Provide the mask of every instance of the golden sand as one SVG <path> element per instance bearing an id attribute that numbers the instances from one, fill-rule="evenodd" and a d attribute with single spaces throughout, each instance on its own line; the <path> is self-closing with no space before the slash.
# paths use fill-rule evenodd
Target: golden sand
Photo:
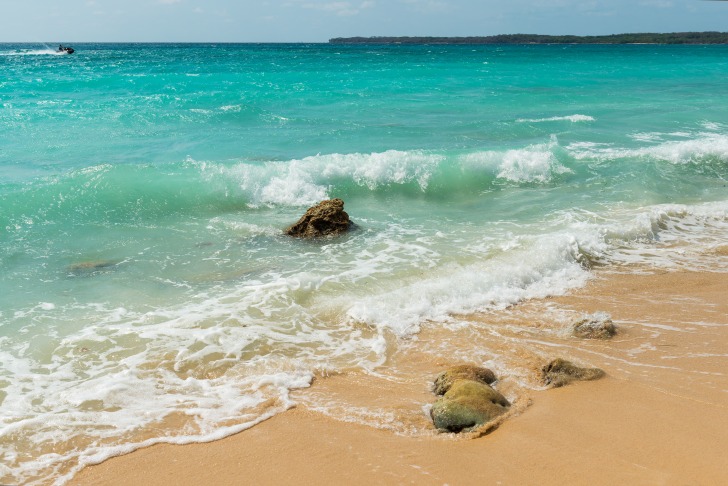
<path id="1" fill-rule="evenodd" d="M 84 469 L 71 483 L 80 485 L 319 484 L 462 484 L 582 484 L 599 485 L 728 484 L 728 274 L 678 271 L 647 274 L 600 274 L 585 288 L 569 296 L 531 302 L 498 312 L 467 317 L 476 325 L 445 330 L 425 327 L 412 343 L 399 343 L 381 374 L 348 373 L 317 379 L 311 389 L 297 393 L 298 407 L 239 434 L 212 443 L 183 446 L 157 445 Z M 471 355 L 473 364 L 482 364 L 498 354 L 499 391 L 514 399 L 517 411 L 491 433 L 473 440 L 433 432 L 422 406 L 435 400 L 428 385 L 440 370 Z M 540 366 L 557 356 L 604 369 L 608 376 L 598 381 L 577 383 L 559 389 L 544 389 L 538 385 Z M 571 318 L 596 312 L 610 315 L 619 332 L 612 340 L 579 340 L 568 333 Z M 348 420 L 341 410 L 366 410 Z"/>

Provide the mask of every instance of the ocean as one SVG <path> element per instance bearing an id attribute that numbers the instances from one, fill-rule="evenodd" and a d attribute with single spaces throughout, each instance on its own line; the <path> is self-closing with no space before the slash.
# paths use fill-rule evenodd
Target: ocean
<path id="1" fill-rule="evenodd" d="M 728 239 L 728 46 L 596 45 L 522 45 L 132 44 L 77 44 L 73 55 L 63 55 L 42 44 L 0 44 L 0 484 L 64 484 L 83 466 L 151 444 L 209 441 L 239 432 L 295 405 L 298 396 L 325 409 L 326 396 L 309 394 L 314 380 L 335 373 L 380 373 L 397 378 L 391 359 L 401 346 L 417 347 L 420 331 L 486 325 L 465 317 L 583 288 L 595 273 L 669 270 L 728 271 L 728 261 L 709 257 Z M 311 204 L 340 197 L 357 229 L 335 239 L 299 240 L 282 234 Z M 538 387 L 523 370 L 509 368 L 508 346 L 529 348 L 525 340 L 483 350 L 479 361 L 510 375 L 522 390 Z M 329 407 L 332 416 L 378 425 L 366 410 Z M 395 417 L 383 425 L 397 433 L 428 434 L 431 430 L 400 423 Z M 445 339 L 439 352 L 461 358 Z"/>

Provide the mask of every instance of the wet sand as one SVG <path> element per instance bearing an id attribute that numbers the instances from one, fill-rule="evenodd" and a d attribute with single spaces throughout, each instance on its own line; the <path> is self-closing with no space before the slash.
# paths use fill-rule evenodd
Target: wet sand
<path id="1" fill-rule="evenodd" d="M 425 327 L 412 342 L 399 344 L 381 374 L 346 373 L 317 379 L 312 388 L 297 393 L 298 407 L 239 434 L 212 443 L 183 446 L 157 445 L 86 468 L 70 483 L 79 485 L 318 484 L 622 484 L 645 485 L 680 484 L 728 484 L 728 273 L 676 272 L 615 274 L 599 273 L 587 287 L 568 296 L 527 303 L 497 312 L 467 317 L 475 325 L 448 329 Z M 427 421 L 426 404 L 435 401 L 428 384 L 440 370 L 471 355 L 473 364 L 488 364 L 491 353 L 499 354 L 498 388 L 510 398 L 515 397 L 516 412 L 491 433 L 475 439 L 435 433 Z M 598 381 L 576 383 L 563 388 L 545 389 L 538 384 L 540 367 L 556 356 L 604 369 L 608 376 Z M 609 313 L 619 332 L 612 340 L 584 340 L 569 335 L 570 323 L 577 316 L 596 312 Z M 463 354 L 453 353 L 453 343 Z"/>

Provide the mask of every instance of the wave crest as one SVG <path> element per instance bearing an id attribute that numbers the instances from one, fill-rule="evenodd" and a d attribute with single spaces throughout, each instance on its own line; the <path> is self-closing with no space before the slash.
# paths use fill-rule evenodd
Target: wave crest
<path id="1" fill-rule="evenodd" d="M 575 143 L 565 147 L 571 156 L 578 160 L 593 159 L 604 161 L 629 158 L 661 160 L 676 164 L 699 163 L 711 158 L 717 158 L 723 161 L 728 161 L 728 135 L 709 133 L 702 133 L 695 138 L 684 140 L 671 140 L 647 147 L 631 148 L 620 148 L 601 144 Z M 658 139 L 657 134 L 649 134 L 649 140 L 641 136 L 638 141 L 651 142 Z"/>

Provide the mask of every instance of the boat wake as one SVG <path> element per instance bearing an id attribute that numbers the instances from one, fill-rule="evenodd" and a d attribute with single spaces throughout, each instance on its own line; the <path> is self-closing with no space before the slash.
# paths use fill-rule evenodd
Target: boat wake
<path id="1" fill-rule="evenodd" d="M 23 50 L 19 49 L 11 51 L 0 52 L 0 56 L 42 56 L 47 55 L 54 56 L 67 55 L 67 52 L 63 51 L 58 51 L 48 48 L 43 49 Z"/>

